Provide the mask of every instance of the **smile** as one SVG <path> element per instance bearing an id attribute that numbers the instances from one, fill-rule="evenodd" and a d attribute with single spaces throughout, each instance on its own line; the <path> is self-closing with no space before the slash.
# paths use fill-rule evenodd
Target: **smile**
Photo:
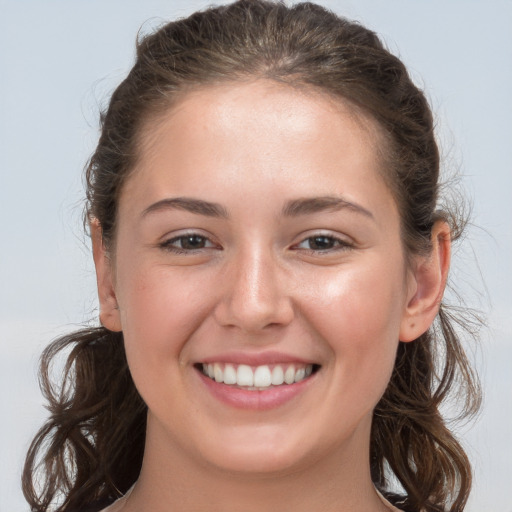
<path id="1" fill-rule="evenodd" d="M 317 365 L 309 364 L 291 364 L 287 363 L 283 364 L 262 365 L 254 367 L 244 364 L 238 364 L 219 363 L 204 363 L 199 367 L 204 375 L 217 382 L 251 391 L 258 391 L 267 390 L 278 386 L 289 385 L 300 382 L 309 377 L 316 369 Z"/>

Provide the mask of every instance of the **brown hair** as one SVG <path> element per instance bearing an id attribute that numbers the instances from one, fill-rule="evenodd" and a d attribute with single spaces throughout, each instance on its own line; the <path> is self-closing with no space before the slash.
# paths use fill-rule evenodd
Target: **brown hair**
<path id="1" fill-rule="evenodd" d="M 429 251 L 432 225 L 439 218 L 450 221 L 454 238 L 458 237 L 464 223 L 446 211 L 439 211 L 439 154 L 434 136 L 432 115 L 424 95 L 412 82 L 402 62 L 387 51 L 375 33 L 309 2 L 292 6 L 261 0 L 242 0 L 227 6 L 215 7 L 168 24 L 138 42 L 136 63 L 125 80 L 119 85 L 101 119 L 102 131 L 98 146 L 87 167 L 87 215 L 100 221 L 106 248 L 113 248 L 118 200 L 123 184 L 135 164 L 143 124 L 158 113 L 168 110 L 188 89 L 224 81 L 264 78 L 289 84 L 312 87 L 349 102 L 378 122 L 386 138 L 387 178 L 401 213 L 404 246 L 408 255 Z M 142 462 L 145 432 L 146 408 L 131 379 L 124 352 L 122 333 L 114 333 L 100 327 L 75 332 L 52 343 L 42 355 L 41 380 L 51 415 L 30 446 L 24 470 L 23 489 L 32 511 L 45 512 L 54 501 L 61 500 L 57 512 L 76 510 L 95 500 L 113 498 L 127 491 L 138 477 Z M 400 343 L 390 384 L 375 410 L 371 438 L 371 468 L 374 484 L 384 493 L 391 491 L 390 476 L 396 476 L 405 494 L 394 502 L 405 508 L 428 512 L 463 511 L 471 485 L 471 470 L 466 454 L 446 425 L 438 409 L 451 391 L 463 397 L 460 418 L 477 410 L 479 399 L 478 387 L 459 340 L 458 320 L 442 305 L 434 326 L 413 343 Z M 69 349 L 62 387 L 56 389 L 51 385 L 50 368 L 56 354 Z M 35 485 L 39 474 L 43 483 Z"/>

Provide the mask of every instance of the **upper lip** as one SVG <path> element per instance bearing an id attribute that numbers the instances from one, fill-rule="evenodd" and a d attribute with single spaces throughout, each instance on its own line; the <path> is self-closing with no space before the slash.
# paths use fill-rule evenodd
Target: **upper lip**
<path id="1" fill-rule="evenodd" d="M 292 364 L 290 363 L 309 364 L 315 364 L 315 361 L 294 355 L 273 351 L 268 351 L 266 352 L 257 353 L 239 352 L 231 352 L 221 353 L 201 359 L 198 363 L 209 364 L 217 363 L 244 364 L 250 366 L 255 366 L 277 364 L 284 363 Z"/>

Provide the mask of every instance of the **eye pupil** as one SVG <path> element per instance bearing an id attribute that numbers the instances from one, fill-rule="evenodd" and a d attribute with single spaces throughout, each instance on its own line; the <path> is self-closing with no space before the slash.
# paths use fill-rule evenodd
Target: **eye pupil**
<path id="1" fill-rule="evenodd" d="M 334 241 L 332 238 L 325 236 L 317 236 L 309 238 L 309 242 L 310 246 L 312 250 L 327 249 L 332 248 L 334 245 Z"/>
<path id="2" fill-rule="evenodd" d="M 201 236 L 197 235 L 189 235 L 181 238 L 181 244 L 182 248 L 187 249 L 196 249 L 203 248 L 205 245 L 205 238 Z"/>

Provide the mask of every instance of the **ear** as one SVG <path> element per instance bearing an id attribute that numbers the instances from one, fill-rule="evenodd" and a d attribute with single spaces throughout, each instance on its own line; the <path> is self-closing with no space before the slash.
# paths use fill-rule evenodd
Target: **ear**
<path id="1" fill-rule="evenodd" d="M 98 295 L 100 307 L 100 321 L 103 326 L 111 331 L 119 332 L 122 330 L 120 318 L 120 313 L 115 292 L 114 285 L 113 272 L 111 260 L 106 249 L 103 241 L 101 225 L 97 219 L 93 218 L 90 222 L 90 226 L 94 261 L 95 263 L 97 281 Z"/>
<path id="2" fill-rule="evenodd" d="M 433 322 L 438 312 L 446 284 L 449 269 L 451 252 L 451 241 L 449 225 L 443 221 L 437 221 L 432 228 L 431 240 L 432 250 L 428 256 L 418 256 L 416 260 L 415 265 L 410 274 L 409 293 L 405 310 L 401 323 L 399 339 L 404 342 L 413 341 L 426 332 Z"/>

